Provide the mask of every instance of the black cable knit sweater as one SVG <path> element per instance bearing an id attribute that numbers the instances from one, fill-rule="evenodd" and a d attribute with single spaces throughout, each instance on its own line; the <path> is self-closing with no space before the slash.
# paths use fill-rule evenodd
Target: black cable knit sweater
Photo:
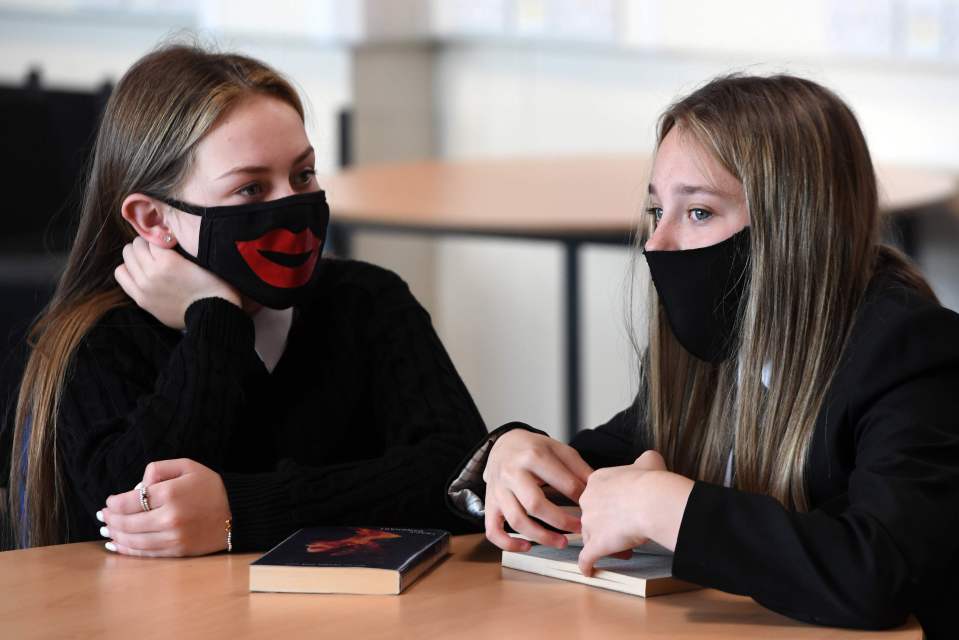
<path id="1" fill-rule="evenodd" d="M 324 260 L 320 282 L 310 302 L 296 308 L 286 350 L 271 374 L 254 351 L 254 329 L 251 319 L 236 306 L 217 298 L 200 300 L 187 309 L 185 333 L 169 329 L 135 305 L 111 311 L 95 326 L 78 349 L 62 402 L 57 443 L 65 479 L 68 541 L 99 539 L 96 513 L 108 495 L 132 490 L 150 461 L 186 457 L 222 473 L 233 516 L 234 550 L 267 549 L 300 526 L 328 524 L 435 527 L 464 531 L 464 522 L 448 511 L 443 498 L 448 477 L 485 431 L 481 417 L 433 329 L 429 317 L 398 275 L 360 262 Z"/>

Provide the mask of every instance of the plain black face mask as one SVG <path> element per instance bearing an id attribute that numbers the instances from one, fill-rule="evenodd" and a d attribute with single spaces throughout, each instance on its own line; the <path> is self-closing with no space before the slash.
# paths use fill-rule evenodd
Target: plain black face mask
<path id="1" fill-rule="evenodd" d="M 728 359 L 736 345 L 736 321 L 749 279 L 750 227 L 746 228 L 720 243 L 703 248 L 674 251 L 644 251 L 655 287 L 673 332 L 679 342 L 687 351 L 700 360 L 716 363 Z"/>
<path id="2" fill-rule="evenodd" d="M 330 215 L 324 191 L 315 191 L 264 202 L 229 206 L 201 207 L 173 199 L 155 196 L 159 200 L 181 211 L 202 217 L 197 256 L 192 256 L 178 245 L 174 248 L 185 258 L 220 277 L 248 298 L 270 308 L 281 309 L 296 305 L 308 295 L 320 272 L 317 267 L 325 240 Z"/>

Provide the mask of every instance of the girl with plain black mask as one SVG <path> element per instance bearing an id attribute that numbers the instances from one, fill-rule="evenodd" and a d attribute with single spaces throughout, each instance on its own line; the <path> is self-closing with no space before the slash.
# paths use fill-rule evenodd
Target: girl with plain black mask
<path id="1" fill-rule="evenodd" d="M 256 59 L 171 45 L 142 58 L 122 77 L 108 103 L 95 146 L 75 243 L 54 297 L 33 331 L 33 348 L 21 387 L 16 411 L 10 499 L 18 545 L 27 546 L 105 538 L 108 550 L 136 556 L 188 556 L 219 551 L 269 548 L 300 526 L 331 524 L 409 525 L 462 529 L 443 502 L 445 479 L 486 428 L 431 325 L 429 317 L 397 275 L 367 264 L 321 258 L 330 211 L 314 174 L 314 153 L 305 132 L 303 107 L 290 83 Z"/>
<path id="2" fill-rule="evenodd" d="M 915 612 L 929 637 L 954 637 L 955 577 L 959 564 L 959 316 L 941 307 L 924 279 L 899 253 L 880 244 L 877 185 L 867 146 L 853 114 L 835 94 L 806 79 L 782 76 L 719 78 L 671 106 L 662 117 L 640 246 L 651 272 L 647 333 L 641 352 L 641 390 L 634 404 L 601 427 L 579 433 L 567 447 L 525 424 L 507 424 L 483 440 L 448 491 L 455 507 L 485 521 L 487 537 L 503 549 L 523 551 L 530 543 L 506 535 L 504 524 L 540 543 L 562 548 L 567 538 L 541 525 L 583 533 L 580 570 L 588 575 L 602 556 L 625 553 L 650 539 L 674 551 L 673 574 L 680 579 L 752 597 L 769 608 L 798 619 L 827 625 L 878 628 L 898 625 Z M 573 517 L 550 501 L 548 487 L 579 503 L 582 518 Z"/>

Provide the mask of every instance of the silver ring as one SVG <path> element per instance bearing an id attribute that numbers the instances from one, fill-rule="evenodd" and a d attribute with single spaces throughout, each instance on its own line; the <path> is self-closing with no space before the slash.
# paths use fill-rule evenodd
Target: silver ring
<path id="1" fill-rule="evenodd" d="M 139 499 L 142 511 L 147 511 L 151 510 L 149 499 L 148 490 L 146 485 L 141 485 L 139 489 Z"/>

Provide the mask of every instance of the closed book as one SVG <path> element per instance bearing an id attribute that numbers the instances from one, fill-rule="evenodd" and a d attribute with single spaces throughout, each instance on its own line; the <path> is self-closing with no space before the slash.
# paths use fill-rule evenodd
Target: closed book
<path id="1" fill-rule="evenodd" d="M 300 529 L 250 565 L 250 591 L 275 592 L 360 594 L 398 594 L 449 552 L 450 536 L 446 531 L 429 529 L 384 528 L 332 526 Z"/>
<path id="2" fill-rule="evenodd" d="M 588 577 L 581 573 L 578 566 L 578 557 L 582 547 L 581 537 L 577 535 L 568 535 L 569 545 L 563 549 L 534 544 L 530 550 L 525 552 L 514 552 L 504 551 L 502 555 L 502 566 L 638 596 L 647 597 L 692 590 L 701 587 L 672 577 L 672 554 L 667 550 L 653 543 L 636 548 L 631 558 L 623 559 L 609 557 L 603 558 L 595 564 L 593 575 Z"/>

